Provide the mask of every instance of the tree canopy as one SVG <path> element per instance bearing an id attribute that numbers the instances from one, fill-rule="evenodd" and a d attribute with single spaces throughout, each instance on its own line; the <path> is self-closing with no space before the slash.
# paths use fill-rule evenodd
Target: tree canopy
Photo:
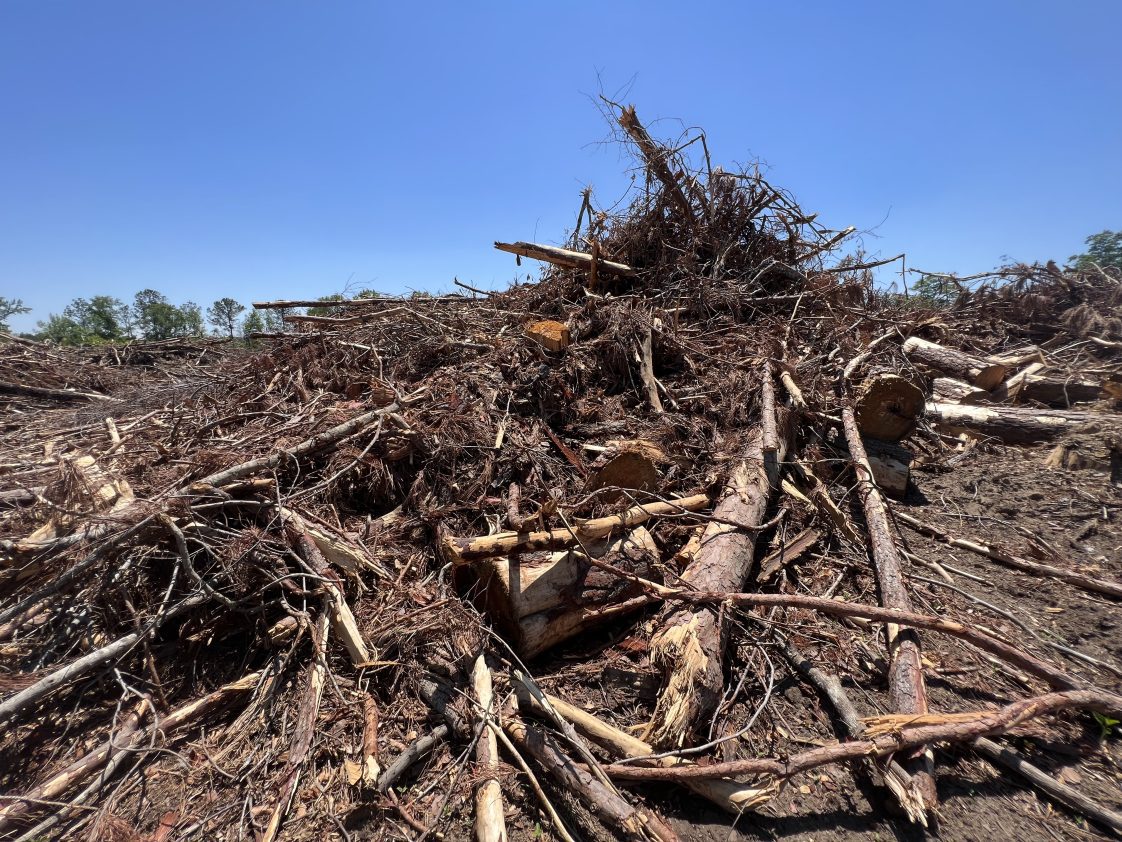
<path id="1" fill-rule="evenodd" d="M 1070 263 L 1077 268 L 1089 268 L 1093 263 L 1103 267 L 1111 267 L 1122 269 L 1122 231 L 1113 231 L 1105 230 L 1084 239 L 1088 250 L 1081 254 L 1071 256 Z"/>

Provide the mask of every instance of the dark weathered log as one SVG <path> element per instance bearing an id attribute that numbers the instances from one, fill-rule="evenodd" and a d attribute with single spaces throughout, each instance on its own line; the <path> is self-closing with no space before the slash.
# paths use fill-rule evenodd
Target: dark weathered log
<path id="1" fill-rule="evenodd" d="M 856 420 L 862 435 L 888 442 L 898 441 L 911 434 L 924 407 L 924 395 L 921 389 L 912 382 L 896 373 L 880 372 L 868 376 L 856 390 L 854 401 Z"/>
<path id="2" fill-rule="evenodd" d="M 1054 376 L 1029 374 L 1023 382 L 1019 397 L 1024 401 L 1033 401 L 1050 406 L 1065 407 L 1077 402 L 1091 402 L 1099 399 L 1103 393 L 1103 386 L 1099 383 L 1069 379 Z"/>
<path id="3" fill-rule="evenodd" d="M 988 391 L 998 386 L 1004 378 L 1007 370 L 1005 365 L 993 362 L 916 337 L 911 337 L 903 344 L 903 352 L 912 360 L 955 376 Z"/>
<path id="4" fill-rule="evenodd" d="M 529 754 L 563 786 L 580 797 L 587 806 L 627 838 L 641 842 L 648 842 L 652 838 L 661 842 L 676 842 L 678 836 L 653 814 L 634 808 L 619 795 L 566 755 L 550 735 L 536 728 L 529 728 L 519 719 L 510 716 L 503 724 L 511 740 L 519 749 Z"/>
<path id="5" fill-rule="evenodd" d="M 926 409 L 928 418 L 943 430 L 954 433 L 968 433 L 996 438 L 1009 443 L 1026 443 L 1045 440 L 1102 418 L 1093 414 L 1068 410 L 1051 410 L 990 406 L 968 406 L 935 402 L 928 402 Z"/>
<path id="6" fill-rule="evenodd" d="M 854 465 L 870 538 L 870 547 L 883 605 L 888 608 L 909 612 L 913 610 L 904 575 L 902 561 L 889 523 L 886 505 L 877 488 L 853 410 L 847 407 L 842 410 L 842 419 L 847 443 Z M 889 670 L 889 690 L 890 704 L 894 712 L 919 715 L 927 712 L 928 706 L 918 634 L 912 629 L 901 629 L 889 624 L 887 635 L 890 659 Z M 919 760 L 903 763 L 911 774 L 929 810 L 938 805 L 933 772 L 933 759 L 928 751 Z"/>
<path id="7" fill-rule="evenodd" d="M 723 657 L 726 636 L 715 606 L 677 606 L 664 609 L 651 643 L 651 660 L 662 668 L 666 677 L 646 739 L 660 747 L 682 746 L 689 734 L 718 703 L 724 684 Z M 739 529 L 731 524 L 755 526 L 763 524 L 772 488 L 772 467 L 784 458 L 789 438 L 788 414 L 784 411 L 777 425 L 776 453 L 765 453 L 763 427 L 755 428 L 749 435 L 744 458 L 734 466 L 726 483 L 723 496 L 714 511 L 715 520 L 707 525 L 698 552 L 681 577 L 699 591 L 737 591 L 743 587 L 753 563 L 757 531 Z"/>

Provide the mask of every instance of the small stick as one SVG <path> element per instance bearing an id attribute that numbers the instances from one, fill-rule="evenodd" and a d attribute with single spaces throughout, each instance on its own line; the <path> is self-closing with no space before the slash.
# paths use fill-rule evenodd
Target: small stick
<path id="1" fill-rule="evenodd" d="M 790 373 L 784 369 L 780 371 L 780 380 L 790 396 L 793 404 L 795 408 L 801 411 L 805 411 L 808 407 L 802 392 Z"/>

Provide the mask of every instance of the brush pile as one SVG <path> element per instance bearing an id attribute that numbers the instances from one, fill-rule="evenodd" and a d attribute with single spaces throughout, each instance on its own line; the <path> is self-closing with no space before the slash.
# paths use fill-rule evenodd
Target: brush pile
<path id="1" fill-rule="evenodd" d="M 955 299 L 946 304 L 878 291 L 860 257 L 830 261 L 853 230 L 831 231 L 756 173 L 712 168 L 701 134 L 674 148 L 653 139 L 630 108 L 614 109 L 622 140 L 635 150 L 643 177 L 626 212 L 610 216 L 585 197 L 568 247 L 498 242 L 498 248 L 546 263 L 540 281 L 498 293 L 341 301 L 334 316 L 286 316 L 296 332 L 258 336 L 255 352 L 207 344 L 71 352 L 13 340 L 0 343 L 0 839 L 138 839 L 578 838 L 691 839 L 710 804 L 744 832 L 775 832 L 775 816 L 812 811 L 855 780 L 883 788 L 905 822 L 926 826 L 941 817 L 940 751 L 957 745 L 1017 769 L 1052 802 L 1119 833 L 1118 793 L 1057 780 L 990 737 L 1027 729 L 1109 768 L 1121 706 L 1117 643 L 1091 655 L 1055 629 L 973 597 L 964 557 L 1032 592 L 1064 592 L 1073 612 L 1107 623 L 1122 596 L 1122 562 L 1114 535 L 1121 480 L 1122 281 L 1115 270 L 1020 266 L 975 279 L 948 279 Z M 1097 527 L 1066 548 L 989 511 L 961 517 L 969 498 L 925 500 L 942 478 L 1001 455 L 1034 460 L 1041 446 Z M 254 305 L 286 309 L 322 303 L 283 301 Z"/>

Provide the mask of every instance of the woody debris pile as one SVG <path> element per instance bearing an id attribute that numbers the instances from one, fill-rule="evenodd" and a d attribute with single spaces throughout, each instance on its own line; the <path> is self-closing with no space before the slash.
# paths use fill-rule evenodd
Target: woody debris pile
<path id="1" fill-rule="evenodd" d="M 758 174 L 717 169 L 701 134 L 673 147 L 652 137 L 631 108 L 609 106 L 641 172 L 630 206 L 618 216 L 597 210 L 588 191 L 565 246 L 501 241 L 495 247 L 543 265 L 540 280 L 505 291 L 334 301 L 335 316 L 296 315 L 315 300 L 256 303 L 284 311 L 292 332 L 257 335 L 256 348 L 189 340 L 73 350 L 0 339 L 0 839 L 516 839 L 693 839 L 699 822 L 776 835 L 779 816 L 857 813 L 856 790 L 878 818 L 933 829 L 970 809 L 943 771 L 997 767 L 1038 793 L 1059 833 L 1122 833 L 1116 729 L 1122 710 L 1117 622 L 1122 576 L 1117 521 L 1122 481 L 1122 280 L 1115 269 L 1015 266 L 971 279 L 939 278 L 945 301 L 878 291 L 861 256 L 841 258 L 853 229 L 831 230 Z"/>

